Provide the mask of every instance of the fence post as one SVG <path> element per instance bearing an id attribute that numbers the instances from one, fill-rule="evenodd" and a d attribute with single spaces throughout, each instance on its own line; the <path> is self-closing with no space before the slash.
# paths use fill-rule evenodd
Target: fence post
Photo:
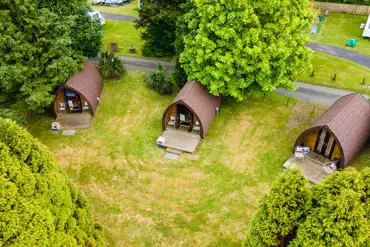
<path id="1" fill-rule="evenodd" d="M 331 79 L 335 81 L 336 79 L 336 75 L 338 74 L 335 73 L 333 78 Z"/>
<path id="2" fill-rule="evenodd" d="M 286 108 L 289 104 L 290 99 L 288 98 L 286 105 Z"/>

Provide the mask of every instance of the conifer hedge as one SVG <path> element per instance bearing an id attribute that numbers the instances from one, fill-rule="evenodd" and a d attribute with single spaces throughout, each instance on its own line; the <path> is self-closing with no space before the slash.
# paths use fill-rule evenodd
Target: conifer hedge
<path id="1" fill-rule="evenodd" d="M 88 201 L 82 193 L 70 182 L 66 173 L 61 170 L 46 147 L 30 135 L 27 131 L 11 121 L 0 118 L 0 240 L 0 246 L 103 246 L 103 228 L 100 224 L 94 223 Z"/>

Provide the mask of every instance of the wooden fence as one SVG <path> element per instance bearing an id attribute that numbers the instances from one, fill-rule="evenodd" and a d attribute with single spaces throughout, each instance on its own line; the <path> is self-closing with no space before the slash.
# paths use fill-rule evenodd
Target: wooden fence
<path id="1" fill-rule="evenodd" d="M 365 14 L 370 14 L 370 6 L 359 5 L 341 4 L 325 2 L 314 2 L 314 5 L 316 9 L 319 9 L 324 11 L 328 10 L 330 14 L 330 12 L 338 12 L 347 13 L 358 14 L 362 14 L 367 15 Z"/>

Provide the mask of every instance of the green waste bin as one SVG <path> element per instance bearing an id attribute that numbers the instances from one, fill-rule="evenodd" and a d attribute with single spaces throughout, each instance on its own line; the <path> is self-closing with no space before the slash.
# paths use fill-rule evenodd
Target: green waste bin
<path id="1" fill-rule="evenodd" d="M 351 47 L 355 47 L 355 45 L 356 45 L 358 41 L 355 39 L 351 39 L 347 41 L 347 46 Z"/>

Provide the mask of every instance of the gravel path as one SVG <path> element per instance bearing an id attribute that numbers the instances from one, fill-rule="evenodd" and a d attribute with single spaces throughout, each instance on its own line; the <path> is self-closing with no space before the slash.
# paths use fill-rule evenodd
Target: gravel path
<path id="1" fill-rule="evenodd" d="M 116 14 L 107 13 L 103 12 L 100 12 L 105 19 L 108 19 L 122 21 L 134 21 L 139 18 L 132 16 L 127 16 Z"/>
<path id="2" fill-rule="evenodd" d="M 343 58 L 352 61 L 356 63 L 367 67 L 370 68 L 370 57 L 350 50 L 338 47 L 316 43 L 311 43 L 306 46 L 313 50 L 335 56 Z"/>

